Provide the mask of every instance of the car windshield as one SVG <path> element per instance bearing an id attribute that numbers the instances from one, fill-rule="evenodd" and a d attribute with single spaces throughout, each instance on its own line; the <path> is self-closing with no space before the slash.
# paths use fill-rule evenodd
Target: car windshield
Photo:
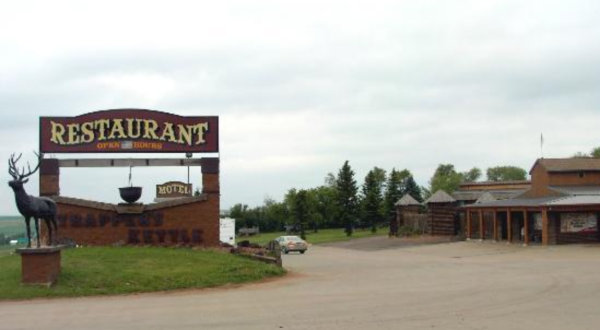
<path id="1" fill-rule="evenodd" d="M 294 242 L 300 242 L 304 241 L 299 237 L 295 236 L 290 236 L 286 238 L 286 240 Z"/>

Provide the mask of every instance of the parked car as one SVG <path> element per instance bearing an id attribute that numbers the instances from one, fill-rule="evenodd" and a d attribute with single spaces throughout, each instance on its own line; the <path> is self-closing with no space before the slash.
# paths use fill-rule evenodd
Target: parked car
<path id="1" fill-rule="evenodd" d="M 275 239 L 280 245 L 283 253 L 287 254 L 292 251 L 297 251 L 304 255 L 308 247 L 308 243 L 297 236 L 280 236 Z"/>

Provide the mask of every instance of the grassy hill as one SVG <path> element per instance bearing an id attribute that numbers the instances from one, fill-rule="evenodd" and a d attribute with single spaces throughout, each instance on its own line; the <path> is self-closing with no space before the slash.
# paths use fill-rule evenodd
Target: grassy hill
<path id="1" fill-rule="evenodd" d="M 26 228 L 25 223 L 23 217 L 19 216 L 0 216 L 0 234 L 4 234 L 6 236 L 11 236 L 17 234 L 24 234 L 21 236 L 25 237 Z"/>

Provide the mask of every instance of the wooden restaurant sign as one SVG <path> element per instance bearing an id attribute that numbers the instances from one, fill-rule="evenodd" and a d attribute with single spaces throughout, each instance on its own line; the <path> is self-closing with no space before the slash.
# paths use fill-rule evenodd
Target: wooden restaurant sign
<path id="1" fill-rule="evenodd" d="M 218 117 L 214 116 L 194 117 L 185 117 L 163 112 L 139 109 L 118 109 L 94 112 L 74 117 L 40 117 L 40 153 L 96 153 L 100 152 L 111 153 L 155 152 L 192 153 L 219 152 L 219 137 Z"/>

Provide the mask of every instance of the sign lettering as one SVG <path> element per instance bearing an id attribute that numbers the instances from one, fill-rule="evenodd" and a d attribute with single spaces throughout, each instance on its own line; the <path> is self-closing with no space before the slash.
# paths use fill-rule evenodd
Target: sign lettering
<path id="1" fill-rule="evenodd" d="M 156 186 L 157 190 L 157 198 L 168 198 L 185 197 L 192 196 L 192 184 L 187 184 L 183 182 L 176 181 L 172 181 Z"/>
<path id="2" fill-rule="evenodd" d="M 113 216 L 106 214 L 95 215 L 93 214 L 88 214 L 84 216 L 77 214 L 61 214 L 57 216 L 59 227 L 63 229 L 70 228 L 76 228 L 95 229 L 109 226 L 114 227 L 127 227 L 127 244 L 193 244 L 195 245 L 203 243 L 203 230 L 198 228 L 175 228 L 167 229 L 163 228 L 163 213 L 156 213 L 142 216 L 143 217 L 121 216 L 122 215 Z"/>
<path id="3" fill-rule="evenodd" d="M 121 109 L 94 112 L 76 117 L 40 117 L 40 152 L 45 153 L 109 152 L 218 152 L 218 117 L 213 116 L 201 117 L 184 117 L 172 114 L 156 111 L 136 109 Z"/>

